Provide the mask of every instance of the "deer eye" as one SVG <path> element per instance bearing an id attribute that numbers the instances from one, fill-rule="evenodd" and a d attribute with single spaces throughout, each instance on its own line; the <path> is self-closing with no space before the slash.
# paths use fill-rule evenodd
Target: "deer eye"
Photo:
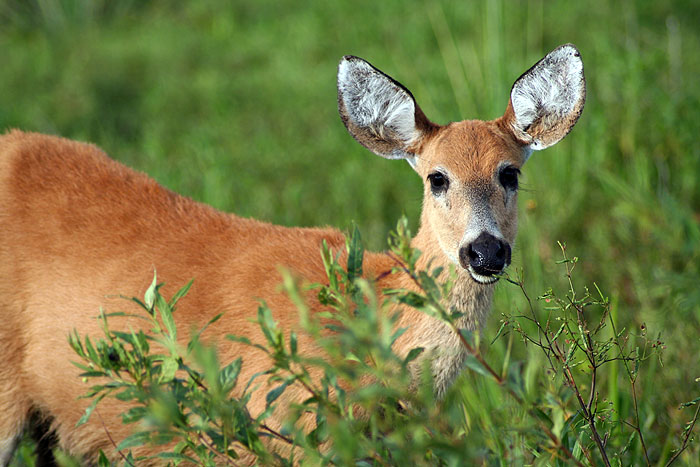
<path id="1" fill-rule="evenodd" d="M 448 189 L 449 185 L 449 180 L 445 175 L 440 172 L 433 172 L 427 177 L 431 184 L 431 190 L 434 195 L 437 195 L 443 193 Z"/>
<path id="2" fill-rule="evenodd" d="M 507 190 L 517 190 L 518 186 L 518 176 L 521 171 L 517 168 L 512 166 L 508 166 L 500 170 L 499 175 L 499 181 L 503 187 Z"/>

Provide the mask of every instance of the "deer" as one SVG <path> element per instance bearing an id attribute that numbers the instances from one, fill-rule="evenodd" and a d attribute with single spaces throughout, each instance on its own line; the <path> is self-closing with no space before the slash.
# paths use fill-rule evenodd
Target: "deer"
<path id="1" fill-rule="evenodd" d="M 120 310 L 126 305 L 114 295 L 142 296 L 156 268 L 166 296 L 174 286 L 195 279 L 189 294 L 180 300 L 175 318 L 180 329 L 200 328 L 214 313 L 224 312 L 220 320 L 207 331 L 217 340 L 222 363 L 243 356 L 242 382 L 267 365 L 267 355 L 222 338 L 231 331 L 261 342 L 260 330 L 253 320 L 260 300 L 264 298 L 282 329 L 294 329 L 298 317 L 291 301 L 277 286 L 281 281 L 280 266 L 309 282 L 324 282 L 325 272 L 319 249 L 324 240 L 332 251 L 342 251 L 346 242 L 342 232 L 333 228 L 284 227 L 219 211 L 163 188 L 152 179 L 113 160 L 96 146 L 54 136 L 11 130 L 0 137 L 0 414 L 0 465 L 6 466 L 31 418 L 39 414 L 64 450 L 93 463 L 99 450 L 118 460 L 110 439 L 124 439 L 131 429 L 118 416 L 126 407 L 117 400 L 104 399 L 98 407 L 100 418 L 76 427 L 89 401 L 78 398 L 89 389 L 80 376 L 66 338 L 74 330 L 82 335 L 101 336 L 98 310 Z M 453 265 L 457 273 L 446 306 L 463 311 L 458 326 L 470 330 L 480 329 L 488 316 L 496 283 L 509 265 L 516 235 L 518 179 L 523 166 L 533 152 L 554 145 L 568 134 L 582 113 L 586 92 L 582 58 L 576 46 L 567 43 L 550 52 L 514 81 L 504 114 L 492 121 L 468 120 L 441 125 L 429 121 L 407 88 L 360 57 L 344 56 L 337 70 L 338 109 L 342 121 L 350 135 L 368 150 L 387 159 L 404 159 L 423 180 L 423 201 L 419 227 L 410 244 L 422 252 L 418 267 Z M 399 309 L 398 325 L 408 329 L 395 343 L 397 354 L 420 346 L 430 351 L 435 391 L 443 395 L 462 368 L 466 354 L 452 328 L 414 309 Z M 379 290 L 416 287 L 402 274 L 386 274 L 394 265 L 387 253 L 365 253 L 363 273 Z M 251 414 L 265 409 L 264 390 L 250 400 Z M 312 313 L 324 309 L 312 296 L 310 303 Z M 292 400 L 303 396 L 292 387 L 286 392 Z M 124 329 L 140 325 L 125 316 Z M 300 348 L 313 345 L 300 337 Z"/>

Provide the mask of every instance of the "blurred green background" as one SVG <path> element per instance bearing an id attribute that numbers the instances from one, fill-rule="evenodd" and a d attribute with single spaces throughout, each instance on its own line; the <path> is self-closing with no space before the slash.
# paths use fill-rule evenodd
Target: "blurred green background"
<path id="1" fill-rule="evenodd" d="M 700 3 L 696 1 L 482 1 L 289 1 L 3 0 L 0 5 L 0 127 L 39 131 L 96 143 L 114 158 L 147 173 L 171 189 L 221 209 L 284 225 L 333 225 L 344 229 L 356 221 L 369 248 L 384 249 L 387 234 L 403 212 L 416 228 L 421 204 L 421 182 L 405 162 L 383 160 L 362 149 L 346 132 L 337 115 L 335 77 L 338 59 L 346 53 L 361 56 L 409 87 L 428 117 L 440 124 L 467 118 L 493 119 L 503 114 L 512 82 L 548 51 L 565 42 L 575 43 L 582 53 L 588 84 L 585 112 L 571 134 L 559 145 L 533 156 L 523 170 L 519 233 L 512 267 L 524 269 L 526 287 L 533 297 L 550 287 L 563 288 L 557 241 L 567 242 L 570 254 L 581 257 L 576 282 L 598 286 L 617 304 L 617 320 L 635 334 L 643 323 L 666 344 L 663 365 L 651 360 L 640 377 L 641 416 L 653 462 L 666 460 L 689 413 L 677 406 L 700 395 L 700 290 L 700 78 Z M 525 306 L 518 289 L 503 282 L 498 286 L 493 318 L 484 333 L 485 352 L 497 362 L 504 354 L 509 338 L 488 344 L 496 333 L 500 312 L 514 313 Z M 482 398 L 484 402 L 467 404 L 467 410 L 485 410 L 500 400 L 486 397 L 488 383 L 472 383 L 467 373 L 456 390 L 467 399 Z M 543 368 L 543 356 L 516 340 L 512 352 L 528 368 Z M 623 414 L 630 399 L 611 392 Z M 698 460 L 697 445 L 682 457 L 688 464 Z"/>

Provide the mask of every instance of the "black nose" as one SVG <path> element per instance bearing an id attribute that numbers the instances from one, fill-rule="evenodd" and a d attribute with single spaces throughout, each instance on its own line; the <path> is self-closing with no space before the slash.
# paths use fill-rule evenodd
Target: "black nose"
<path id="1" fill-rule="evenodd" d="M 460 263 L 465 270 L 470 266 L 475 273 L 485 276 L 490 276 L 494 274 L 499 273 L 504 269 L 505 265 L 510 263 L 511 257 L 511 249 L 509 245 L 490 234 L 482 232 L 477 239 L 467 246 L 460 249 L 459 254 Z"/>

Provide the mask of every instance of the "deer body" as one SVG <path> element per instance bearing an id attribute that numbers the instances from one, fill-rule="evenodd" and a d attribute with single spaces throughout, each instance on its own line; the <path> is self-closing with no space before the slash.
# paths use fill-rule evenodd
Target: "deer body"
<path id="1" fill-rule="evenodd" d="M 0 414 L 0 465 L 6 465 L 31 413 L 38 413 L 50 420 L 62 447 L 90 459 L 101 449 L 114 453 L 104 428 L 118 441 L 130 433 L 118 415 L 126 408 L 114 400 L 103 400 L 88 424 L 75 428 L 89 401 L 76 399 L 89 388 L 79 377 L 66 337 L 71 331 L 101 337 L 98 310 L 122 311 L 126 303 L 116 295 L 142 296 L 155 267 L 167 297 L 193 277 L 194 285 L 175 313 L 179 329 L 201 328 L 213 315 L 224 312 L 223 317 L 207 332 L 218 343 L 222 362 L 243 356 L 242 382 L 268 364 L 265 354 L 222 339 L 227 334 L 243 335 L 262 342 L 257 324 L 251 323 L 261 298 L 265 300 L 283 329 L 294 329 L 297 318 L 294 306 L 279 289 L 281 265 L 308 282 L 325 282 L 325 272 L 319 252 L 322 240 L 339 252 L 346 242 L 338 230 L 326 228 L 285 228 L 224 213 L 166 190 L 149 178 L 110 159 L 95 146 L 44 135 L 11 131 L 0 138 Z M 421 226 L 412 244 L 423 252 L 419 267 L 456 264 L 457 280 L 448 305 L 464 312 L 461 327 L 478 329 L 488 313 L 497 276 L 508 264 L 516 230 L 517 172 L 533 150 L 545 148 L 563 138 L 581 113 L 585 92 L 582 65 L 577 50 L 569 44 L 554 50 L 515 83 L 505 115 L 493 122 L 467 121 L 441 126 L 429 122 L 406 89 L 359 58 L 345 57 L 338 68 L 339 112 L 348 130 L 363 146 L 384 157 L 406 159 L 425 182 Z M 409 328 L 396 344 L 399 354 L 418 346 L 430 349 L 437 392 L 443 393 L 460 369 L 465 354 L 452 330 L 415 310 L 403 310 L 398 325 Z M 414 287 L 405 276 L 385 274 L 394 263 L 383 253 L 366 253 L 363 268 L 368 279 L 378 278 L 377 289 Z M 253 413 L 265 408 L 264 390 L 249 405 Z M 124 318 L 121 327 L 138 326 L 138 322 Z M 312 311 L 322 307 L 310 296 Z M 299 346 L 314 347 L 302 339 Z"/>

